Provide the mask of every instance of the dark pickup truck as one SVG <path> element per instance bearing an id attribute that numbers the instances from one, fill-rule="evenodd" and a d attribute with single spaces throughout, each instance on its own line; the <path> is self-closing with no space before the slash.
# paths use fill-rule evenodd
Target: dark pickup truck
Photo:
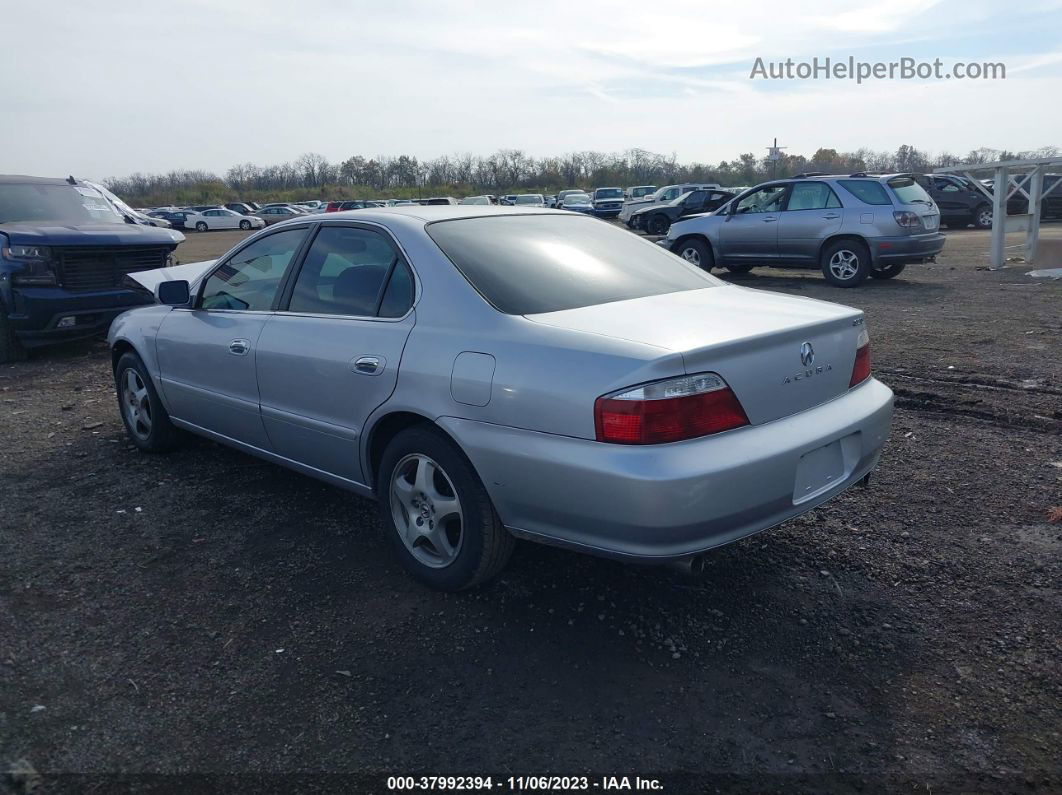
<path id="1" fill-rule="evenodd" d="M 131 307 L 152 302 L 154 297 L 126 281 L 126 274 L 166 266 L 173 251 L 185 237 L 178 231 L 137 224 L 122 214 L 97 188 L 76 180 L 0 175 L 0 363 L 20 359 L 27 348 L 105 333 L 114 317 Z"/>

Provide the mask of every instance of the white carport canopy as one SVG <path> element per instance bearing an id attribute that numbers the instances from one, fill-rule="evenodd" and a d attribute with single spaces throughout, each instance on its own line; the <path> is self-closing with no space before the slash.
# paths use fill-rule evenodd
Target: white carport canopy
<path id="1" fill-rule="evenodd" d="M 1042 201 L 1046 194 L 1043 189 L 1044 176 L 1050 168 L 1062 166 L 1062 156 L 1037 159 L 1023 159 L 982 163 L 974 163 L 934 169 L 934 173 L 960 174 L 968 178 L 972 184 L 992 201 L 993 215 L 991 234 L 990 267 L 996 269 L 1004 267 L 1005 259 L 1005 233 L 1025 231 L 1026 235 L 1024 246 L 1026 259 L 1031 262 L 1035 260 L 1039 236 Z M 1008 199 L 1019 193 L 1028 199 L 1028 212 L 1024 214 L 1007 216 L 1006 211 Z M 993 174 L 993 187 L 990 192 L 973 174 L 990 170 Z M 1062 183 L 1062 178 L 1048 188 L 1047 194 L 1055 191 Z"/>

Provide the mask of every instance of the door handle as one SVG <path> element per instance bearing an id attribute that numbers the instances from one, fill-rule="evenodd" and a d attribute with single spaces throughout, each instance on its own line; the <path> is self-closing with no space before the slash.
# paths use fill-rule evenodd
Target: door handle
<path id="1" fill-rule="evenodd" d="M 777 219 L 773 217 L 767 217 L 763 219 L 763 222 L 766 223 L 775 222 Z"/>
<path id="2" fill-rule="evenodd" d="M 238 339 L 230 341 L 229 345 L 229 353 L 236 355 L 246 355 L 250 349 L 250 342 L 245 339 Z"/>
<path id="3" fill-rule="evenodd" d="M 840 217 L 838 214 L 827 214 L 821 217 L 825 218 L 824 219 L 828 220 L 832 220 L 836 219 Z"/>
<path id="4" fill-rule="evenodd" d="M 353 361 L 353 370 L 358 373 L 368 375 L 376 375 L 383 371 L 386 361 L 381 356 L 362 356 Z"/>

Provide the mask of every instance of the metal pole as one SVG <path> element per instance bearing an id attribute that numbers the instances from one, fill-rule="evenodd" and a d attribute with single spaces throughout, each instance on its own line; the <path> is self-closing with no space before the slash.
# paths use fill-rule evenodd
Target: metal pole
<path id="1" fill-rule="evenodd" d="M 1035 263 L 1038 244 L 1041 210 L 1041 201 L 1044 171 L 1046 167 L 1042 165 L 1037 165 L 1032 173 L 1029 194 L 1028 211 L 1030 215 L 1029 224 L 1026 234 L 1026 262 Z"/>
<path id="2" fill-rule="evenodd" d="M 1005 200 L 1008 184 L 1007 169 L 1004 165 L 994 168 L 993 210 L 993 217 L 991 233 L 990 266 L 992 270 L 1003 268 L 1005 257 L 1004 253 L 1006 218 L 1006 204 Z"/>

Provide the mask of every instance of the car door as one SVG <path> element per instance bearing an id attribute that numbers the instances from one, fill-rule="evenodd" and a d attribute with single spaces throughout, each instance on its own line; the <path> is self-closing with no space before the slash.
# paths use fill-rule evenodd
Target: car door
<path id="1" fill-rule="evenodd" d="M 202 213 L 203 219 L 207 224 L 209 229 L 213 230 L 225 228 L 225 222 L 222 211 L 218 210 L 207 210 Z"/>
<path id="2" fill-rule="evenodd" d="M 258 345 L 257 372 L 263 421 L 274 451 L 298 463 L 357 484 L 368 482 L 360 461 L 361 434 L 369 415 L 390 396 L 396 385 L 403 348 L 414 323 L 413 303 L 415 288 L 414 275 L 395 241 L 382 228 L 350 224 L 325 224 L 320 227 L 284 299 L 284 309 L 274 314 L 266 325 Z"/>
<path id="3" fill-rule="evenodd" d="M 827 183 L 817 181 L 793 182 L 783 211 L 779 214 L 778 229 L 778 260 L 799 263 L 817 263 L 822 242 L 841 227 L 843 209 L 840 200 Z"/>
<path id="4" fill-rule="evenodd" d="M 786 184 L 768 185 L 750 192 L 729 206 L 725 220 L 720 226 L 720 252 L 724 262 L 773 261 L 778 259 L 778 219 L 789 188 Z"/>
<path id="5" fill-rule="evenodd" d="M 307 225 L 258 237 L 226 258 L 204 279 L 191 308 L 174 308 L 163 320 L 155 340 L 162 387 L 172 417 L 235 441 L 262 449 L 270 448 L 260 414 L 257 378 L 255 369 L 256 347 L 264 327 L 280 297 L 282 280 L 307 238 Z"/>

